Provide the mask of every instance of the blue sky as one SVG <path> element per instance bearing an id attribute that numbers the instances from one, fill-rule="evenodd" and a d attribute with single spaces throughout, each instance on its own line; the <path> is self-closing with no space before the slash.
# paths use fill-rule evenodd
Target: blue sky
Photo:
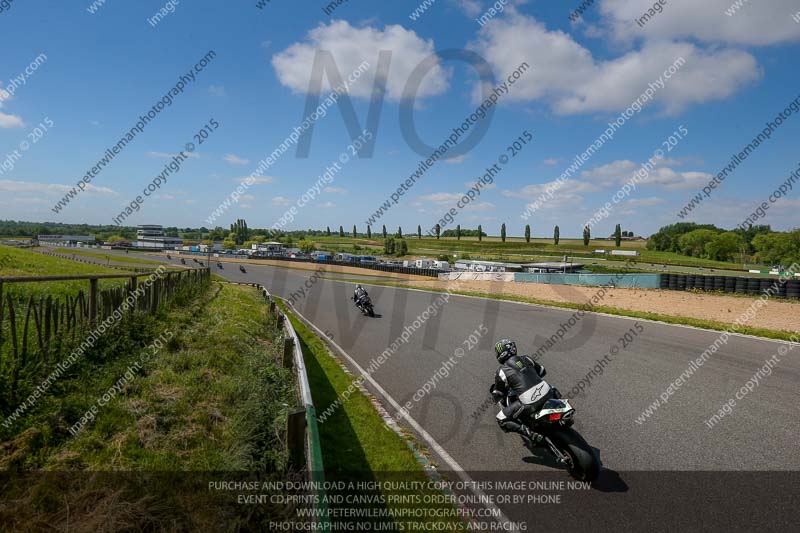
<path id="1" fill-rule="evenodd" d="M 476 0 L 435 0 L 416 21 L 409 17 L 420 1 L 375 2 L 348 0 L 327 16 L 324 1 L 273 0 L 260 10 L 251 2 L 182 1 L 154 27 L 148 22 L 166 2 L 108 0 L 93 13 L 86 11 L 92 2 L 15 2 L 0 13 L 4 52 L 0 57 L 0 88 L 6 89 L 42 53 L 46 57 L 21 85 L 0 93 L 0 165 L 11 155 L 14 163 L 0 167 L 0 219 L 110 223 L 193 137 L 213 118 L 221 124 L 185 163 L 127 222 L 199 227 L 219 204 L 302 122 L 316 49 L 328 49 L 344 77 L 365 60 L 371 67 L 349 92 L 360 122 L 365 124 L 379 50 L 393 51 L 373 157 L 347 161 L 328 188 L 301 209 L 289 229 L 365 226 L 364 222 L 417 167 L 420 157 L 404 141 L 398 116 L 407 79 L 419 62 L 446 49 L 469 49 L 485 59 L 498 81 L 524 61 L 532 67 L 501 101 L 482 141 L 464 157 L 438 162 L 377 224 L 409 231 L 434 224 L 484 172 L 527 129 L 534 137 L 482 194 L 456 216 L 455 222 L 471 229 L 479 224 L 494 235 L 505 221 L 510 235 L 521 235 L 526 221 L 520 216 L 590 143 L 679 57 L 686 63 L 528 220 L 536 236 L 551 235 L 553 224 L 560 224 L 562 236 L 580 236 L 582 226 L 681 125 L 689 132 L 646 179 L 593 228 L 593 235 L 610 235 L 615 223 L 644 236 L 678 220 L 677 212 L 790 102 L 800 95 L 797 61 L 800 26 L 791 16 L 800 9 L 796 1 L 776 0 L 765 6 L 746 5 L 732 17 L 724 13 L 733 0 L 672 0 L 641 29 L 631 22 L 653 5 L 648 1 L 598 0 L 577 23 L 568 18 L 579 2 L 511 1 L 483 27 L 475 21 L 495 3 Z M 351 139 L 336 105 L 315 123 L 309 158 L 298 158 L 292 146 L 216 223 L 226 227 L 237 218 L 245 218 L 250 226 L 268 227 L 281 217 L 347 147 Z M 800 117 L 792 116 L 686 219 L 732 227 L 739 223 L 800 165 L 797 149 Z M 479 104 L 476 72 L 462 61 L 443 61 L 426 76 L 413 105 L 417 131 L 429 145 L 439 145 Z M 210 49 L 217 55 L 185 90 L 92 181 L 92 186 L 57 214 L 52 206 Z M 764 221 L 779 229 L 798 227 L 799 190 L 774 205 Z M 27 138 L 30 144 L 18 159 L 12 155 Z M 38 138 L 46 118 L 54 124 Z"/>

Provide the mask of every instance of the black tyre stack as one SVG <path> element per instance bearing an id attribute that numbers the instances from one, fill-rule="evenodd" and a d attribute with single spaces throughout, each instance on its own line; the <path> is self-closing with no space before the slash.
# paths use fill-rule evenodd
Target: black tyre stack
<path id="1" fill-rule="evenodd" d="M 713 290 L 716 291 L 721 292 L 725 290 L 725 277 L 723 276 L 714 276 L 713 281 Z"/>
<path id="2" fill-rule="evenodd" d="M 756 278 L 749 278 L 747 281 L 747 294 L 752 295 L 758 295 L 760 292 L 761 280 Z"/>
<path id="3" fill-rule="evenodd" d="M 686 289 L 689 290 L 696 288 L 696 279 L 700 278 L 700 276 L 697 276 L 693 274 L 688 274 L 686 277 Z"/>
<path id="4" fill-rule="evenodd" d="M 666 274 L 669 278 L 669 289 L 672 290 L 678 290 L 677 279 L 677 275 L 675 274 Z"/>
<path id="5" fill-rule="evenodd" d="M 782 298 L 786 298 L 787 296 L 787 286 L 786 282 L 781 283 L 777 281 L 775 283 L 777 291 L 776 292 L 777 297 Z"/>
<path id="6" fill-rule="evenodd" d="M 786 284 L 786 298 L 792 298 L 796 299 L 800 298 L 800 280 L 789 280 Z"/>
<path id="7" fill-rule="evenodd" d="M 659 285 L 661 289 L 669 289 L 670 278 L 671 274 L 660 274 L 660 280 Z"/>
<path id="8" fill-rule="evenodd" d="M 747 294 L 747 278 L 739 277 L 736 279 L 734 292 L 738 294 Z"/>
<path id="9" fill-rule="evenodd" d="M 712 276 L 705 276 L 704 279 L 704 290 L 708 292 L 710 292 L 714 290 L 714 277 Z"/>
<path id="10" fill-rule="evenodd" d="M 737 278 L 730 276 L 728 276 L 724 278 L 724 291 L 730 293 L 737 292 L 735 291 L 736 285 L 736 280 Z"/>
<path id="11" fill-rule="evenodd" d="M 774 292 L 777 292 L 772 289 L 774 283 L 772 280 L 768 279 L 759 279 L 759 294 L 771 294 Z"/>
<path id="12" fill-rule="evenodd" d="M 686 281 L 687 283 L 687 276 L 683 274 L 678 274 L 676 275 L 677 281 L 676 279 L 677 290 L 686 290 L 687 288 Z"/>

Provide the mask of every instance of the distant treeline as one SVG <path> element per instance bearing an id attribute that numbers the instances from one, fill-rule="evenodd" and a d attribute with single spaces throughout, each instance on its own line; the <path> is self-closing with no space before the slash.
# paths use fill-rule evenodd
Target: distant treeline
<path id="1" fill-rule="evenodd" d="M 800 230 L 796 229 L 788 232 L 773 231 L 769 225 L 752 226 L 745 230 L 741 229 L 727 230 L 708 224 L 701 225 L 693 223 L 676 223 L 662 228 L 649 239 L 647 246 L 649 250 L 672 252 L 690 256 L 722 261 L 743 261 L 749 257 L 766 264 L 788 266 L 794 263 L 800 263 Z"/>

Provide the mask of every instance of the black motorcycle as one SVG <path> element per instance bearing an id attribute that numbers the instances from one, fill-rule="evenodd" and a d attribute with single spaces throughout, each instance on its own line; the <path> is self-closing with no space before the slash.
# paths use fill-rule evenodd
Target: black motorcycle
<path id="1" fill-rule="evenodd" d="M 223 267 L 222 263 L 218 262 L 217 261 L 217 265 L 219 269 L 223 269 Z"/>
<path id="2" fill-rule="evenodd" d="M 239 268 L 242 273 L 246 273 L 246 270 L 244 266 L 242 265 L 241 264 Z"/>
<path id="3" fill-rule="evenodd" d="M 361 311 L 363 315 L 373 317 L 375 316 L 373 305 L 369 296 L 366 295 L 356 301 L 354 296 L 356 307 Z"/>
<path id="4" fill-rule="evenodd" d="M 181 258 L 181 262 L 184 266 L 186 263 L 185 259 Z"/>
<path id="5" fill-rule="evenodd" d="M 528 419 L 518 420 L 525 424 L 533 431 L 545 437 L 537 447 L 546 449 L 553 455 L 558 463 L 564 466 L 572 477 L 580 481 L 590 482 L 597 479 L 600 469 L 599 461 L 594 451 L 577 431 L 572 428 L 575 412 L 568 399 L 562 399 L 558 390 L 551 387 L 544 381 L 523 395 L 527 398 L 519 398 L 526 404 L 543 403 Z M 502 408 L 507 407 L 511 401 L 507 397 L 497 404 Z M 493 385 L 490 391 L 495 390 Z"/>

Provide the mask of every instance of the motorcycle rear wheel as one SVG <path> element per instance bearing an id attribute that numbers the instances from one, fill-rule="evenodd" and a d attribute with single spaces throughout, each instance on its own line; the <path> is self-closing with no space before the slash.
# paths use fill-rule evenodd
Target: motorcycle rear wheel
<path id="1" fill-rule="evenodd" d="M 554 442 L 561 452 L 566 454 L 569 458 L 569 464 L 567 464 L 568 473 L 574 478 L 579 481 L 591 482 L 597 479 L 600 469 L 599 462 L 594 451 L 576 431 L 570 428 L 564 428 L 550 435 L 551 440 Z"/>

